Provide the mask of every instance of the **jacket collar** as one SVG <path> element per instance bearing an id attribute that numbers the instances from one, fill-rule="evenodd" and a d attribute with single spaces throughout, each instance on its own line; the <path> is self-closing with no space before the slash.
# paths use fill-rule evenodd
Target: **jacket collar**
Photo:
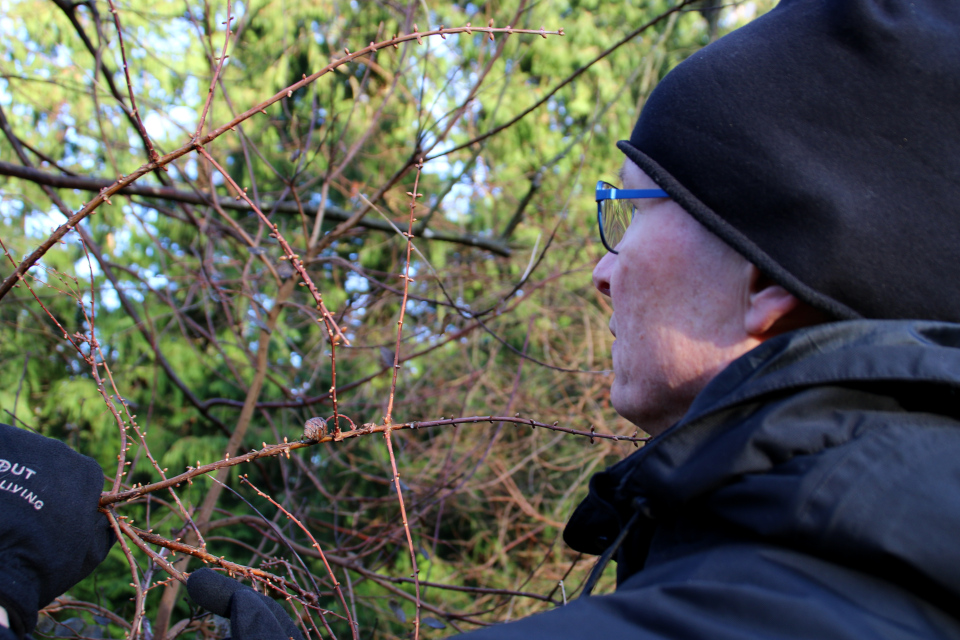
<path id="1" fill-rule="evenodd" d="M 960 459 L 960 429 L 954 415 L 960 412 L 960 324 L 899 321 L 851 321 L 818 326 L 774 338 L 735 361 L 704 389 L 683 419 L 640 450 L 592 479 L 589 496 L 576 510 L 563 536 L 573 548 L 590 553 L 601 552 L 631 514 L 637 497 L 643 498 L 661 518 L 680 513 L 691 505 L 746 531 L 829 556 L 852 549 L 863 558 L 896 558 L 960 594 L 960 577 L 950 578 L 943 568 L 960 562 L 950 531 L 960 529 L 960 493 L 957 489 L 956 460 Z"/>

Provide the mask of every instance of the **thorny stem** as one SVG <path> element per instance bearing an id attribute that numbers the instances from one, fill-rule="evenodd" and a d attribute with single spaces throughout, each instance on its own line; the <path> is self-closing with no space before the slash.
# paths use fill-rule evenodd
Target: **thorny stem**
<path id="1" fill-rule="evenodd" d="M 170 575 L 181 583 L 186 584 L 186 577 L 165 559 L 151 549 L 147 544 L 142 541 L 134 528 L 124 520 L 122 516 L 118 516 L 111 506 L 107 511 L 108 515 L 135 545 L 145 552 L 154 562 L 162 568 Z"/>
<path id="2" fill-rule="evenodd" d="M 322 321 L 327 332 L 331 350 L 331 386 L 329 390 L 332 399 L 334 428 L 335 433 L 340 433 L 340 415 L 338 409 L 336 381 L 336 348 L 339 340 L 349 346 L 350 342 L 344 335 L 332 315 L 326 308 L 322 299 L 322 295 L 307 272 L 303 261 L 299 255 L 295 254 L 275 223 L 271 222 L 246 194 L 246 190 L 240 188 L 229 174 L 203 147 L 198 145 L 196 150 L 215 167 L 238 194 L 237 198 L 242 199 L 251 207 L 271 231 L 270 236 L 276 238 L 284 252 L 284 256 L 291 264 L 302 279 L 301 285 L 306 285 L 310 291 L 315 301 L 317 310 L 321 313 Z"/>
<path id="3" fill-rule="evenodd" d="M 204 550 L 183 543 L 178 540 L 169 540 L 150 531 L 146 531 L 129 525 L 127 530 L 144 542 L 165 547 L 177 553 L 196 557 L 205 564 L 212 564 L 227 570 L 229 575 L 237 574 L 266 581 L 269 586 L 283 593 L 288 589 L 295 592 L 302 602 L 316 605 L 316 596 L 304 590 L 291 581 L 262 570 L 241 565 L 227 560 L 223 557 L 211 554 Z M 180 574 L 185 578 L 189 574 Z"/>
<path id="4" fill-rule="evenodd" d="M 404 282 L 402 299 L 400 307 L 394 355 L 393 373 L 386 415 L 384 419 L 385 424 L 391 424 L 397 382 L 400 365 L 400 350 L 402 339 L 402 329 L 409 292 L 409 284 L 411 280 L 409 275 L 412 251 L 412 230 L 417 197 L 423 197 L 417 191 L 423 163 L 419 162 L 415 165 L 417 171 L 413 191 L 406 194 L 410 197 L 408 231 L 404 236 L 406 237 L 406 250 L 405 271 L 401 276 Z"/>
<path id="5" fill-rule="evenodd" d="M 249 451 L 245 454 L 195 467 L 189 467 L 185 472 L 162 481 L 141 486 L 118 493 L 101 493 L 100 506 L 137 499 L 149 493 L 191 482 L 193 478 L 224 468 L 260 459 L 284 455 L 289 456 L 290 451 L 312 446 L 318 443 L 336 442 L 388 431 L 387 425 L 369 423 L 348 431 L 342 431 L 339 435 L 327 434 L 314 440 L 302 440 L 268 445 L 264 443 L 262 449 Z M 503 422 L 545 429 L 590 438 L 591 440 L 600 439 L 622 442 L 642 443 L 648 441 L 648 437 L 627 436 L 578 430 L 560 426 L 556 423 L 542 423 L 516 414 L 515 416 L 475 416 L 403 423 L 395 423 L 388 426 L 390 431 L 409 429 L 430 428 L 453 425 Z"/>
<path id="6" fill-rule="evenodd" d="M 338 405 L 336 375 L 336 353 L 337 341 L 328 329 L 328 336 L 330 341 L 331 377 L 331 385 L 329 389 L 333 411 L 334 433 L 337 434 L 341 433 L 340 420 L 340 415 Z"/>
<path id="7" fill-rule="evenodd" d="M 400 484 L 400 477 L 391 438 L 392 430 L 388 423 L 384 435 L 393 473 L 393 483 L 396 490 L 404 529 L 410 554 L 415 591 L 415 619 L 414 640 L 418 640 L 419 634 L 421 611 L 421 598 L 419 576 L 419 570 L 416 558 L 416 552 L 413 542 Z"/>
<path id="8" fill-rule="evenodd" d="M 92 376 L 105 403 L 114 415 L 120 434 L 120 449 L 117 456 L 118 464 L 112 490 L 116 491 L 119 487 L 127 465 L 126 454 L 129 448 L 126 423 L 116 409 L 111 397 L 106 394 L 104 383 L 99 374 L 99 366 L 103 366 L 111 383 L 115 396 L 127 410 L 127 416 L 132 420 L 130 413 L 117 388 L 96 338 L 95 324 L 96 314 L 96 294 L 94 272 L 87 245 L 81 236 L 81 242 L 90 275 L 90 302 L 89 313 L 79 294 L 77 299 L 88 325 L 89 331 L 89 338 L 78 336 L 78 342 L 86 341 L 89 347 L 89 355 L 78 351 L 78 355 L 85 360 L 91 368 Z M 98 353 L 100 357 L 100 362 L 95 358 Z"/>
<path id="9" fill-rule="evenodd" d="M 90 326 L 90 337 L 87 341 L 91 349 L 89 357 L 78 350 L 79 356 L 88 362 L 98 389 L 108 408 L 113 412 L 121 433 L 121 443 L 116 477 L 111 492 L 115 493 L 119 489 L 122 476 L 126 474 L 126 453 L 129 448 L 127 441 L 127 426 L 116 411 L 111 398 L 105 392 L 103 382 L 99 374 L 98 366 L 103 367 L 115 396 L 124 408 L 130 426 L 134 428 L 149 459 L 161 478 L 165 478 L 165 472 L 155 460 L 136 421 L 136 416 L 131 413 L 128 405 L 120 393 L 94 332 L 95 305 L 93 271 L 88 252 L 92 249 L 98 260 L 102 264 L 102 256 L 82 226 L 76 229 L 80 237 L 80 242 L 86 256 L 91 275 L 91 297 L 90 314 L 81 298 L 77 300 Z M 195 522 L 175 492 L 170 488 L 170 493 L 184 519 L 195 531 L 202 547 L 206 544 Z M 94 348 L 99 355 L 99 365 L 94 358 Z M 48 315 L 53 316 L 47 311 Z"/>
<path id="10" fill-rule="evenodd" d="M 384 420 L 384 435 L 393 473 L 393 481 L 397 494 L 404 529 L 410 554 L 416 597 L 414 640 L 418 640 L 421 614 L 421 603 L 419 573 L 416 557 L 416 550 L 413 542 L 400 484 L 400 477 L 391 438 L 392 415 L 399 369 L 403 322 L 409 290 L 413 232 L 414 216 L 418 198 L 423 196 L 418 192 L 419 180 L 423 165 L 422 159 L 416 163 L 416 173 L 413 191 L 406 193 L 410 198 L 408 227 L 406 249 L 405 271 L 402 277 L 404 281 L 403 293 L 397 325 L 397 334 L 394 353 L 393 373 L 387 410 Z"/>
<path id="11" fill-rule="evenodd" d="M 494 66 L 495 62 L 501 57 L 506 45 L 506 39 L 502 39 L 482 70 L 465 98 L 455 110 L 453 116 L 449 120 L 443 132 L 436 137 L 428 152 L 443 142 L 456 125 L 460 117 L 464 114 L 483 84 L 485 79 Z M 513 17 L 513 23 L 520 19 L 526 8 L 526 0 L 521 0 Z M 492 19 L 489 23 L 492 27 Z M 560 35 L 564 35 L 560 29 Z"/>

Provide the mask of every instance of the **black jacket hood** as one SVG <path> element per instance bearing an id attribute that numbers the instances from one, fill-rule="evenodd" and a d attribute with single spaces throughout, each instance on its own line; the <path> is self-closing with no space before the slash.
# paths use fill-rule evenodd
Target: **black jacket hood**
<path id="1" fill-rule="evenodd" d="M 769 341 L 735 361 L 704 389 L 683 419 L 640 450 L 592 479 L 589 495 L 577 509 L 563 534 L 567 543 L 578 551 L 601 554 L 640 505 L 651 518 L 643 523 L 649 534 L 630 538 L 649 542 L 658 525 L 695 512 L 745 536 L 778 544 L 893 580 L 945 607 L 960 596 L 960 401 L 960 325 L 910 321 L 852 321 L 823 325 L 787 334 Z M 638 556 L 650 564 L 657 560 L 642 549 Z"/>

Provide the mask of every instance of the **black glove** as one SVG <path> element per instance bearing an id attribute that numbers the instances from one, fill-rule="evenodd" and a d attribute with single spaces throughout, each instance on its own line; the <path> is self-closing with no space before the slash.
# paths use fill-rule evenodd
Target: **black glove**
<path id="1" fill-rule="evenodd" d="M 215 614 L 230 619 L 232 640 L 303 640 L 303 636 L 281 605 L 272 599 L 230 578 L 208 568 L 201 568 L 191 573 L 187 581 L 187 590 L 194 603 Z"/>
<path id="2" fill-rule="evenodd" d="M 8 613 L 12 630 L 20 637 L 32 631 L 37 622 L 37 612 L 91 573 L 105 558 L 115 538 L 106 516 L 98 511 L 98 503 L 104 483 L 103 470 L 93 459 L 75 452 L 62 442 L 0 423 L 0 604 Z"/>

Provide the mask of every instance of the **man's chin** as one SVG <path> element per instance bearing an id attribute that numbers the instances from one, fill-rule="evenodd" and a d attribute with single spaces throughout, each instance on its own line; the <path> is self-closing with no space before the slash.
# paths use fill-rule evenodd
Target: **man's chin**
<path id="1" fill-rule="evenodd" d="M 645 395 L 641 390 L 629 388 L 623 385 L 618 385 L 616 379 L 611 387 L 610 399 L 611 404 L 619 415 L 636 426 L 650 436 L 658 435 L 667 429 L 678 418 L 663 411 L 661 403 L 657 403 L 657 406 L 651 406 L 647 403 L 640 401 Z"/>
<path id="2" fill-rule="evenodd" d="M 618 384 L 619 377 L 616 377 L 612 385 L 610 391 L 610 401 L 617 414 L 640 427 L 636 419 L 639 417 L 642 406 L 638 406 L 637 399 L 638 393 L 635 389 L 632 393 L 630 389 Z"/>

